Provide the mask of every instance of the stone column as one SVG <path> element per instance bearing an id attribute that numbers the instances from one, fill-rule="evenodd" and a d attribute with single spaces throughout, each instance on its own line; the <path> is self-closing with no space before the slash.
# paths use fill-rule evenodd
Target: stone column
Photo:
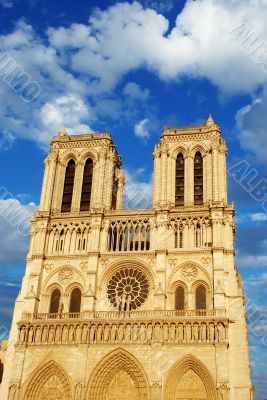
<path id="1" fill-rule="evenodd" d="M 61 208 L 64 184 L 65 176 L 66 165 L 64 164 L 60 161 L 58 161 L 57 164 L 55 180 L 55 184 L 54 188 L 52 204 L 52 211 L 56 212 L 60 212 Z"/>
<path id="2" fill-rule="evenodd" d="M 185 174 L 186 172 L 185 181 L 186 201 L 185 205 L 194 205 L 194 159 L 192 156 L 188 156 L 185 160 Z"/>
<path id="3" fill-rule="evenodd" d="M 161 157 L 160 159 L 161 155 L 160 147 L 161 146 L 157 145 L 155 146 L 155 150 L 153 154 L 154 160 L 154 167 L 153 186 L 153 206 L 157 205 L 159 203 L 160 195 L 161 174 Z"/>
<path id="4" fill-rule="evenodd" d="M 52 151 L 48 156 L 44 162 L 45 166 L 44 174 L 40 204 L 40 211 L 50 212 L 51 204 L 52 195 L 54 188 L 54 184 L 56 168 L 57 158 L 57 154 Z"/>
<path id="5" fill-rule="evenodd" d="M 218 186 L 218 148 L 216 144 L 213 148 L 212 154 L 212 158 L 213 176 L 213 186 L 212 184 L 213 190 L 213 201 L 218 201 L 218 193 L 219 195 Z"/>
<path id="6" fill-rule="evenodd" d="M 80 210 L 80 205 L 82 189 L 83 180 L 84 164 L 85 163 L 76 163 L 75 174 L 74 185 L 73 190 L 73 194 L 71 210 L 72 212 L 76 212 Z"/>

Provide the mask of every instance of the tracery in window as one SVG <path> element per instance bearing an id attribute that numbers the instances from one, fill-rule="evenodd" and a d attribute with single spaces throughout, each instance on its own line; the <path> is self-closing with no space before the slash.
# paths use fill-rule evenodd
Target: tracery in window
<path id="1" fill-rule="evenodd" d="M 194 159 L 194 204 L 198 205 L 203 204 L 203 160 L 202 156 L 200 152 L 197 152 Z"/>
<path id="2" fill-rule="evenodd" d="M 134 310 L 140 307 L 146 300 L 148 296 L 149 292 L 149 283 L 147 278 L 144 273 L 137 269 L 133 268 L 123 268 L 114 274 L 110 280 L 107 287 L 107 294 L 109 299 L 111 303 L 117 310 L 122 311 L 127 311 Z"/>
<path id="3" fill-rule="evenodd" d="M 185 175 L 184 168 L 184 159 L 183 154 L 179 153 L 176 159 L 176 167 L 175 194 L 175 205 L 178 206 L 184 205 L 184 173 Z"/>

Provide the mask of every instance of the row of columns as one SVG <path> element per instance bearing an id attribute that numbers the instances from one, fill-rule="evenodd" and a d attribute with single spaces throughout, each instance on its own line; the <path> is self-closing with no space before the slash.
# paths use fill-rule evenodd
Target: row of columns
<path id="1" fill-rule="evenodd" d="M 224 144 L 212 147 L 212 152 L 207 152 L 203 154 L 203 199 L 204 203 L 217 202 L 227 203 L 227 185 L 226 162 L 226 149 Z M 176 161 L 177 154 L 175 157 L 171 155 L 167 144 L 165 143 L 156 146 L 154 153 L 154 175 L 153 202 L 154 206 L 168 204 L 175 205 Z M 184 190 L 184 205 L 189 206 L 194 205 L 194 155 L 184 155 L 185 181 Z"/>

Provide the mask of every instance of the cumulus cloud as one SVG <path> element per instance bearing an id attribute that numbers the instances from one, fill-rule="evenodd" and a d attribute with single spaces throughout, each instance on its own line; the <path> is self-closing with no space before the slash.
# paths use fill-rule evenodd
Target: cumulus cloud
<path id="1" fill-rule="evenodd" d="M 257 157 L 258 161 L 266 163 L 267 134 L 266 129 L 267 101 L 267 86 L 266 86 L 261 96 L 252 101 L 253 102 L 239 109 L 236 115 L 236 121 L 237 127 L 239 134 L 240 142 L 243 149 L 254 153 Z"/>
<path id="2" fill-rule="evenodd" d="M 28 245 L 30 224 L 30 220 L 33 213 L 37 208 L 34 203 L 22 204 L 18 199 L 7 196 L 7 191 L 2 197 L 3 191 L 1 187 L 0 212 L 0 234 L 1 238 L 0 245 L 0 262 L 10 264 L 16 262 L 21 262 L 21 260 L 25 258 Z"/>
<path id="3" fill-rule="evenodd" d="M 59 128 L 59 124 L 68 125 L 70 129 L 82 132 L 90 130 L 105 116 L 119 119 L 124 112 L 120 96 L 109 98 L 126 75 L 138 69 L 145 69 L 166 81 L 176 81 L 185 76 L 208 79 L 224 93 L 251 93 L 260 85 L 267 83 L 267 76 L 259 65 L 238 42 L 236 36 L 229 33 L 243 24 L 261 40 L 267 40 L 267 9 L 263 1 L 245 0 L 241 2 L 233 0 L 220 1 L 214 0 L 187 0 L 185 6 L 177 16 L 175 23 L 172 27 L 164 14 L 160 1 L 150 1 L 143 5 L 137 2 L 130 2 L 117 3 L 104 10 L 97 9 L 93 11 L 89 18 L 88 24 L 73 24 L 56 28 L 50 28 L 42 35 L 37 34 L 31 26 L 22 21 L 18 22 L 13 32 L 0 36 L 0 45 L 32 79 L 40 85 L 41 93 L 33 103 L 27 104 L 5 83 L 1 64 L 3 53 L 0 54 L 0 96 L 5 99 L 0 111 L 0 123 L 2 136 L 5 143 L 17 136 L 34 140 L 42 146 L 46 145 Z M 253 102 L 249 108 L 241 110 L 237 117 L 242 141 L 252 142 L 252 147 L 261 154 L 265 140 L 259 122 L 257 139 L 252 141 L 252 127 L 244 129 L 244 120 L 252 120 L 255 114 L 263 115 L 260 102 Z M 126 98 L 147 103 L 151 93 L 134 82 L 123 85 L 122 95 Z M 79 111 L 76 116 L 71 117 L 67 105 L 58 104 L 65 101 Z M 44 117 L 44 111 L 52 120 L 52 124 L 48 126 Z M 261 100 L 265 104 L 265 95 Z"/>
<path id="4" fill-rule="evenodd" d="M 147 118 L 141 120 L 135 124 L 134 129 L 135 136 L 136 136 L 142 139 L 148 139 L 150 135 L 149 132 L 148 127 L 149 119 Z"/>
<path id="5" fill-rule="evenodd" d="M 253 213 L 251 216 L 251 220 L 254 222 L 258 222 L 267 221 L 267 214 L 265 213 Z"/>
<path id="6" fill-rule="evenodd" d="M 150 180 L 147 182 L 142 181 L 140 177 L 144 171 L 143 169 L 138 169 L 140 170 L 132 171 L 126 170 L 125 173 L 126 180 L 125 184 L 124 205 L 127 208 L 146 208 L 151 207 L 153 181 L 151 176 Z"/>

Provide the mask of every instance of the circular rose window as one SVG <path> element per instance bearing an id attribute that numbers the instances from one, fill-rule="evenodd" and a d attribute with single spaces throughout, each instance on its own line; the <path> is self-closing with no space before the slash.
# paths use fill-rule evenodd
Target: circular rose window
<path id="1" fill-rule="evenodd" d="M 130 268 L 124 268 L 115 273 L 110 280 L 107 287 L 107 294 L 110 301 L 113 306 L 120 311 L 127 311 L 134 310 L 140 307 L 146 300 L 148 296 L 149 290 L 149 283 L 147 278 L 144 273 L 136 269 Z"/>

